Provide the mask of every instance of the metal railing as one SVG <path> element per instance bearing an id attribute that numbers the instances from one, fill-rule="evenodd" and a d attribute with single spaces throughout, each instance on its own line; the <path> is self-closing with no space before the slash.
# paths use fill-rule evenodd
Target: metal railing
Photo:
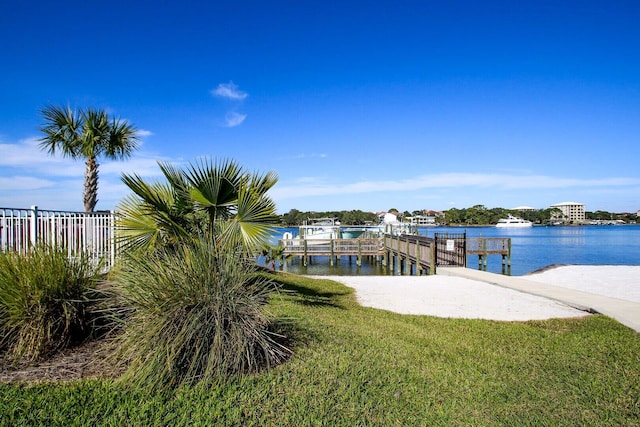
<path id="1" fill-rule="evenodd" d="M 466 259 L 467 253 L 467 241 L 466 232 L 464 233 L 434 233 L 434 238 L 436 245 L 436 262 L 438 266 L 457 267 L 466 267 L 467 263 Z"/>
<path id="2" fill-rule="evenodd" d="M 26 253 L 37 244 L 41 243 L 63 247 L 68 251 L 69 256 L 82 252 L 89 254 L 92 258 L 103 261 L 105 270 L 109 269 L 114 265 L 116 255 L 115 230 L 115 212 L 93 212 L 89 213 L 47 210 L 41 210 L 36 206 L 27 209 L 15 208 L 0 208 L 0 250 L 4 251 L 11 250 L 21 253 Z"/>
<path id="3" fill-rule="evenodd" d="M 385 248 L 394 256 L 407 261 L 418 269 L 425 269 L 431 274 L 435 274 L 438 266 L 444 266 L 451 267 L 455 266 L 466 267 L 466 233 L 444 234 L 436 233 L 433 238 L 411 235 L 392 236 L 387 234 L 385 237 Z"/>

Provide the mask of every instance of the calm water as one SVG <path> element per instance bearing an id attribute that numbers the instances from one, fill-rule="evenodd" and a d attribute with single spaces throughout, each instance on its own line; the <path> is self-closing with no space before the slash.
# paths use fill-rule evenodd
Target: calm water
<path id="1" fill-rule="evenodd" d="M 421 235 L 431 237 L 436 233 L 458 233 L 466 231 L 468 237 L 510 237 L 512 242 L 512 275 L 523 275 L 554 264 L 626 265 L 640 265 L 640 225 L 624 225 L 626 226 L 535 227 L 524 229 L 500 229 L 493 227 L 478 227 L 466 228 L 458 227 L 426 227 L 419 230 Z M 347 257 L 343 257 L 338 265 L 331 267 L 327 257 L 315 257 L 307 267 L 301 265 L 299 258 L 294 259 L 286 265 L 286 270 L 299 274 L 330 275 L 349 275 L 353 274 L 370 275 L 391 273 L 379 265 L 363 263 L 362 267 L 356 267 L 355 256 L 350 263 Z M 501 273 L 501 257 L 496 255 L 488 257 L 488 271 Z M 478 262 L 477 256 L 469 256 L 467 262 L 469 268 L 477 268 Z M 280 238 L 283 232 L 296 229 L 280 229 L 274 238 Z"/>

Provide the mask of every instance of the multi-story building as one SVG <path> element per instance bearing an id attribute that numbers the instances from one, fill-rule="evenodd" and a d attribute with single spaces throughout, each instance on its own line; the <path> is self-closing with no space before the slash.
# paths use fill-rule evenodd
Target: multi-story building
<path id="1" fill-rule="evenodd" d="M 409 218 L 410 219 L 410 223 L 415 225 L 422 226 L 435 226 L 436 224 L 436 217 L 434 216 L 416 215 Z"/>
<path id="2" fill-rule="evenodd" d="M 528 206 L 520 206 L 512 209 L 513 210 L 524 212 L 529 212 L 536 211 L 536 208 Z"/>
<path id="3" fill-rule="evenodd" d="M 573 223 L 580 223 L 584 222 L 586 217 L 585 212 L 584 205 L 580 203 L 572 202 L 565 202 L 556 204 L 550 206 L 550 208 L 556 208 L 561 210 L 563 215 L 562 220 L 566 222 Z"/>

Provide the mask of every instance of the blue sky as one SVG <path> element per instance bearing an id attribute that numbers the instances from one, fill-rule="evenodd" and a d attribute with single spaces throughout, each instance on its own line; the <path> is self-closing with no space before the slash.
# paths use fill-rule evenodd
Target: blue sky
<path id="1" fill-rule="evenodd" d="M 569 200 L 584 203 L 587 210 L 637 211 L 640 204 L 640 1 L 313 1 L 155 2 L 27 1 L 2 1 L 0 12 L 0 207 L 27 207 L 34 204 L 44 209 L 82 210 L 83 162 L 49 156 L 37 147 L 42 108 L 50 104 L 102 108 L 141 129 L 142 147 L 126 162 L 101 161 L 98 209 L 113 209 L 127 192 L 120 180 L 120 173 L 136 172 L 150 179 L 158 179 L 157 160 L 184 164 L 202 157 L 234 159 L 252 171 L 277 171 L 280 180 L 271 193 L 280 211 L 361 209 L 367 211 L 465 208 L 478 204 L 509 208 L 525 205 L 540 208 Z"/>

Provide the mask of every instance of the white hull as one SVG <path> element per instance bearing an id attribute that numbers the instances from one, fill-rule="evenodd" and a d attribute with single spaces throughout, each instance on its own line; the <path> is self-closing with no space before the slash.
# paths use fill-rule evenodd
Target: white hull
<path id="1" fill-rule="evenodd" d="M 533 223 L 501 223 L 503 224 L 498 224 L 497 223 L 496 228 L 527 228 L 532 227 Z"/>
<path id="2" fill-rule="evenodd" d="M 533 222 L 529 221 L 510 215 L 505 219 L 500 219 L 496 225 L 496 228 L 524 228 L 533 227 Z"/>
<path id="3" fill-rule="evenodd" d="M 304 235 L 304 238 L 308 240 L 320 240 L 339 239 L 339 229 L 334 230 L 324 231 L 316 231 L 312 233 L 308 233 Z"/>

